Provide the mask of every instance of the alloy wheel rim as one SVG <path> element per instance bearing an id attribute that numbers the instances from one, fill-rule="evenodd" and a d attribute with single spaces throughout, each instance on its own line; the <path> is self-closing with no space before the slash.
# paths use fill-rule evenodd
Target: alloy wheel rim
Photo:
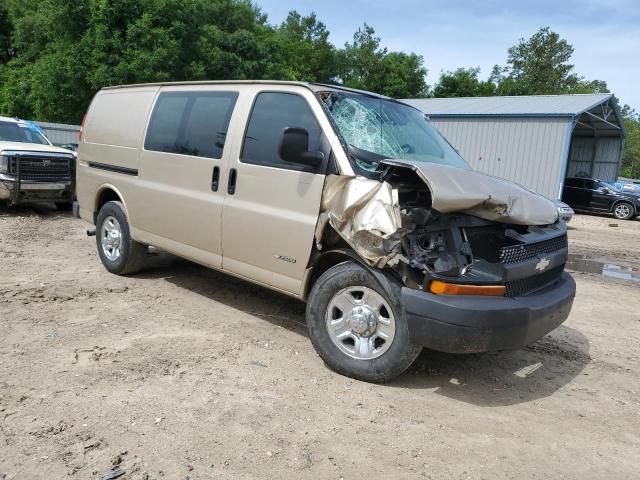
<path id="1" fill-rule="evenodd" d="M 359 360 L 371 360 L 384 354 L 390 347 L 395 336 L 396 325 L 394 315 L 392 310 L 384 298 L 376 291 L 367 287 L 353 286 L 341 290 L 334 295 L 328 305 L 326 316 L 326 328 L 333 343 L 344 353 L 350 357 Z"/>
<path id="2" fill-rule="evenodd" d="M 112 216 L 107 216 L 103 222 L 101 228 L 101 244 L 104 255 L 111 261 L 115 261 L 121 256 L 122 240 L 122 231 L 118 220 Z"/>
<path id="3" fill-rule="evenodd" d="M 617 206 L 615 212 L 616 210 L 616 215 L 620 218 L 626 217 L 629 216 L 630 210 L 628 206 L 624 204 Z"/>

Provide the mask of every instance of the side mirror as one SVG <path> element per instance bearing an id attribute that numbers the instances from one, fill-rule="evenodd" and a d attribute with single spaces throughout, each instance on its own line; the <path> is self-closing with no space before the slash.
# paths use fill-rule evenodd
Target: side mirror
<path id="1" fill-rule="evenodd" d="M 289 127 L 284 130 L 280 145 L 278 150 L 280 158 L 287 162 L 311 166 L 317 166 L 321 164 L 324 159 L 324 155 L 321 151 L 313 152 L 308 152 L 309 134 L 305 128 Z"/>

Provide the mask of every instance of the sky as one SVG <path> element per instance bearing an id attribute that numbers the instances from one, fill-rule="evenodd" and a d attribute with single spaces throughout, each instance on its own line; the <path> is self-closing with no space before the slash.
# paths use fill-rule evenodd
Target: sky
<path id="1" fill-rule="evenodd" d="M 294 9 L 305 15 L 314 11 L 331 33 L 330 39 L 337 47 L 352 39 L 353 33 L 365 22 L 374 27 L 384 46 L 391 50 L 414 52 L 423 56 L 428 72 L 427 83 L 431 85 L 437 82 L 440 72 L 454 70 L 459 67 L 481 67 L 481 77 L 486 78 L 495 64 L 505 65 L 507 56 L 507 49 L 517 43 L 518 39 L 529 37 L 542 27 L 548 26 L 575 47 L 571 62 L 575 65 L 575 72 L 589 80 L 597 79 L 606 81 L 611 92 L 619 98 L 621 105 L 628 104 L 640 112 L 640 0 L 502 0 L 465 1 L 461 0 L 434 1 L 429 0 L 254 0 L 264 13 L 268 14 L 269 23 L 277 24 L 283 21 L 290 10 Z"/>

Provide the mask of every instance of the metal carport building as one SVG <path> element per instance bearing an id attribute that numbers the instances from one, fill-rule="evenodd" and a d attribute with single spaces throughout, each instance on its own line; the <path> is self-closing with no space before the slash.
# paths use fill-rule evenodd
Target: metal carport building
<path id="1" fill-rule="evenodd" d="M 584 94 L 574 95 L 409 99 L 403 100 L 424 112 L 448 140 L 475 169 L 491 175 L 509 179 L 552 199 L 560 198 L 564 179 L 568 176 L 582 176 L 614 181 L 619 173 L 625 136 L 621 115 L 613 94 Z"/>

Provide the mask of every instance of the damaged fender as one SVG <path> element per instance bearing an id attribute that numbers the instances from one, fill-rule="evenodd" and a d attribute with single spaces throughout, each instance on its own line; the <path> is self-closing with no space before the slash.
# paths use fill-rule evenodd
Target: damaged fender
<path id="1" fill-rule="evenodd" d="M 405 232 L 402 228 L 397 193 L 389 183 L 360 177 L 329 175 L 326 180 L 322 201 L 320 217 L 315 232 L 316 243 L 321 249 L 321 241 L 325 226 L 328 222 L 344 240 L 364 259 L 371 265 L 381 268 L 387 265 L 392 266 L 398 263 L 403 256 L 398 252 L 401 239 Z"/>

